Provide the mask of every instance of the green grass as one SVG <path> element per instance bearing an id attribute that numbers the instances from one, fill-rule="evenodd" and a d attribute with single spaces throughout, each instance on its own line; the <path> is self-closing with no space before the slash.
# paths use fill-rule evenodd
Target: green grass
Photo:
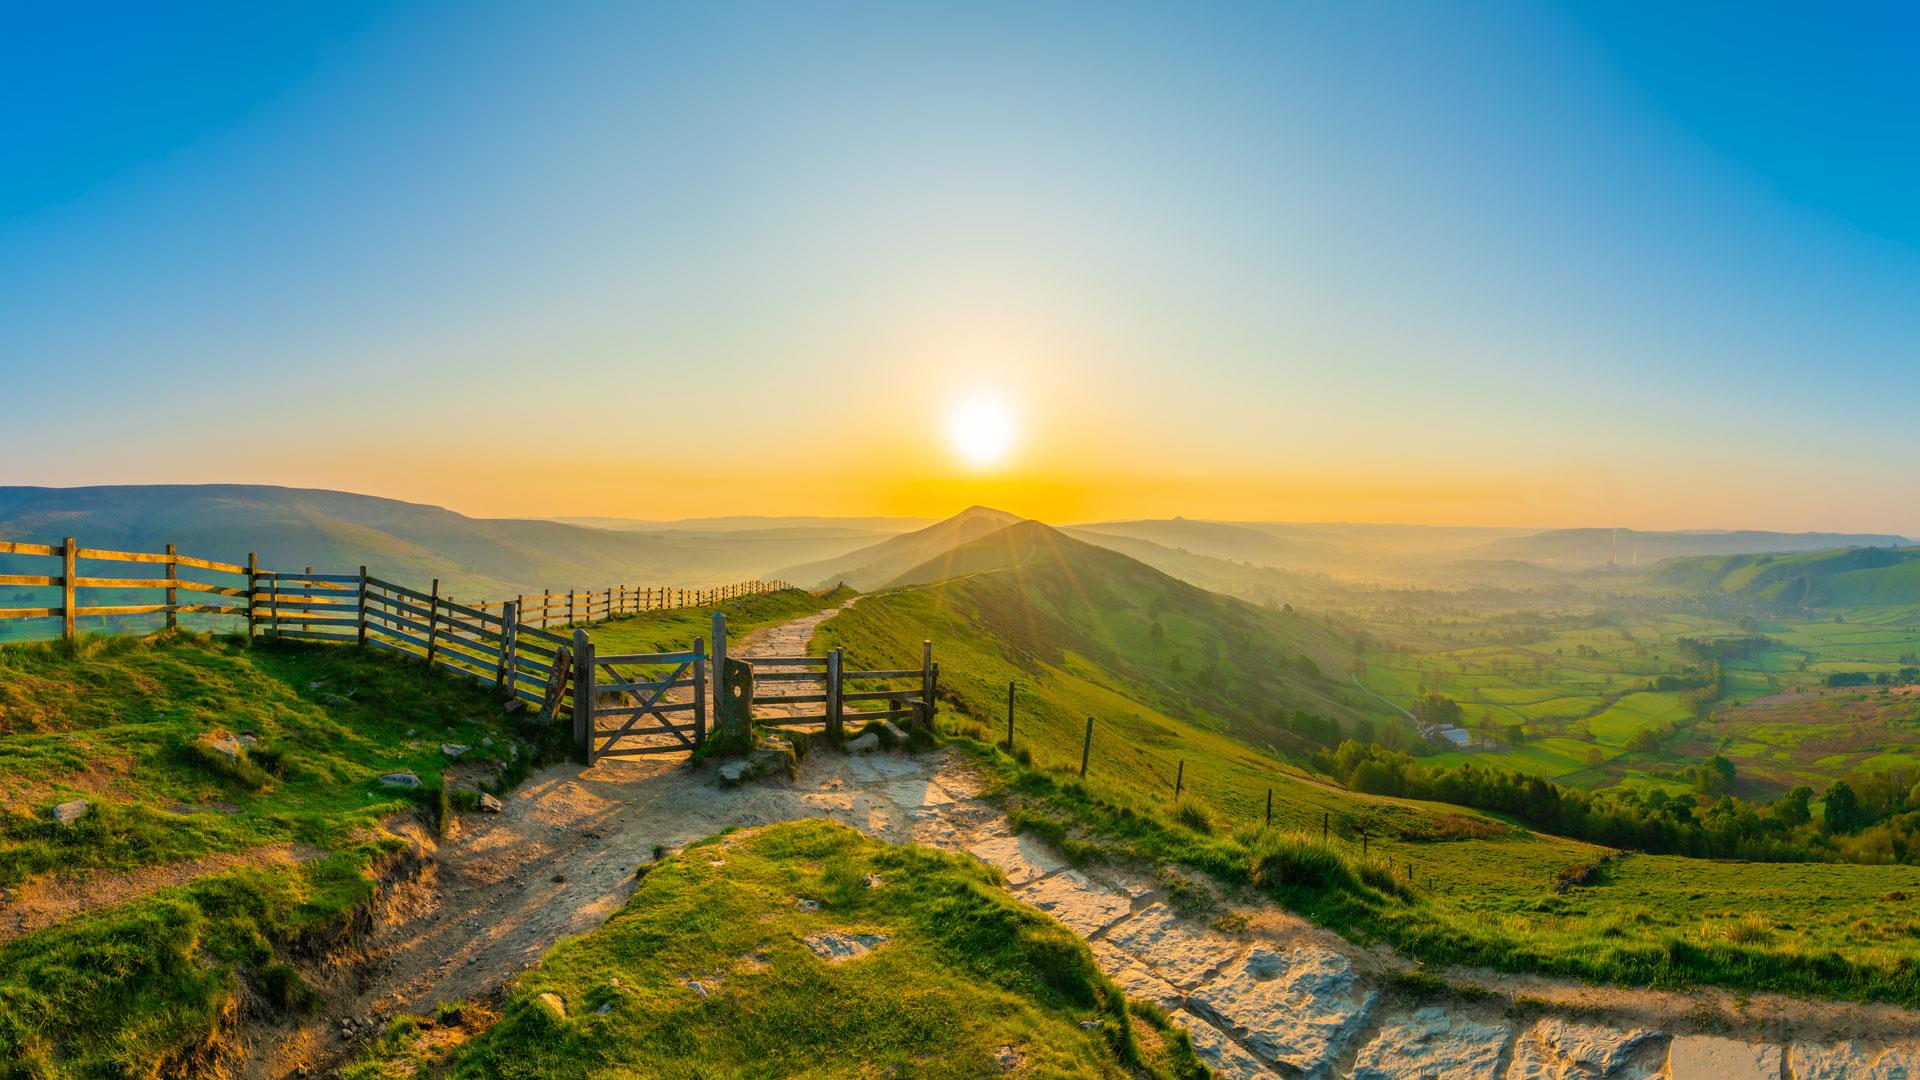
<path id="1" fill-rule="evenodd" d="M 715 608 L 686 608 L 644 612 L 585 626 L 599 653 L 608 654 L 685 651 L 696 637 L 703 639 L 711 653 L 712 617 Z M 841 587 L 821 595 L 801 589 L 788 589 L 747 597 L 717 606 L 726 617 L 729 640 L 753 631 L 840 605 L 853 593 Z"/>
<path id="2" fill-rule="evenodd" d="M 426 1070 L 450 1078 L 551 1078 L 622 1076 L 990 1076 L 1003 1071 L 997 1056 L 1006 1047 L 1023 1059 L 1027 1076 L 1204 1076 L 1187 1043 L 1152 1010 L 1133 1012 L 1075 935 L 1007 896 L 994 871 L 965 856 L 880 842 L 842 826 L 818 820 L 787 823 L 706 840 L 651 867 L 626 905 L 599 930 L 559 945 L 514 985 L 496 1023 L 469 1040 L 433 1040 L 439 1020 L 402 1020 L 343 1075 L 348 1080 L 388 1080 Z M 864 956 L 829 964 L 809 949 L 806 939 L 829 932 L 885 938 Z M 564 1017 L 542 1002 L 546 994 L 564 1002 Z"/>
<path id="3" fill-rule="evenodd" d="M 229 1052 L 242 1000 L 273 1010 L 298 1009 L 307 995 L 290 960 L 323 951 L 375 895 L 375 878 L 405 847 L 382 823 L 393 813 L 429 812 L 447 761 L 438 748 L 443 740 L 472 747 L 461 763 L 470 773 L 511 784 L 549 748 L 549 734 L 503 715 L 499 702 L 464 682 L 382 654 L 350 648 L 173 635 L 0 647 L 0 884 L 14 886 L 54 871 L 116 872 L 287 843 L 318 849 L 305 864 L 246 864 L 68 920 L 0 945 L 0 1077 L 100 1077 L 213 1071 Z M 231 762 L 196 745 L 209 731 L 253 736 L 259 742 Z M 48 807 L 79 796 L 94 808 L 70 828 L 49 820 Z M 419 794 L 383 789 L 378 775 L 412 769 L 427 785 Z"/>

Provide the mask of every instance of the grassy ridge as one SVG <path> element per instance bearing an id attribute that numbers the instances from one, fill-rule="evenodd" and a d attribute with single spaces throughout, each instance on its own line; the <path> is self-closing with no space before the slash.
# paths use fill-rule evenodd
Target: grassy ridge
<path id="1" fill-rule="evenodd" d="M 990 1076 L 1017 1060 L 1031 1076 L 1182 1077 L 1204 1075 L 1185 1040 L 1151 1010 L 1135 1015 L 1074 934 L 1007 897 L 994 871 L 965 856 L 878 842 L 844 826 L 817 820 L 783 824 L 706 840 L 650 868 L 629 902 L 596 932 L 559 945 L 515 985 L 498 1023 L 473 1040 L 455 1044 L 432 1038 L 441 1021 L 402 1021 L 344 1075 L 349 1080 L 379 1080 L 416 1075 L 423 1067 L 450 1078 L 562 1078 L 598 1076 Z M 829 933 L 865 937 L 870 952 L 830 964 L 807 943 Z"/>
<path id="2" fill-rule="evenodd" d="M 48 872 L 152 870 L 163 883 L 169 866 L 200 855 L 229 854 L 238 864 L 0 944 L 0 1077 L 82 1077 L 208 1072 L 226 1052 L 243 999 L 276 1010 L 298 1009 L 310 998 L 292 962 L 326 946 L 375 895 L 377 873 L 405 848 L 382 819 L 419 806 L 431 819 L 445 758 L 441 741 L 468 745 L 463 767 L 510 784 L 544 751 L 543 733 L 513 728 L 495 701 L 467 683 L 359 649 L 177 635 L 151 639 L 83 639 L 78 646 L 9 646 L 0 657 L 0 884 L 19 887 Z M 252 849 L 289 843 L 309 850 L 306 862 L 249 863 Z M 71 827 L 52 822 L 47 807 L 80 796 L 92 809 Z M 380 773 L 415 771 L 427 786 L 413 794 L 378 786 Z M 213 732 L 258 740 L 231 758 L 201 744 Z"/>

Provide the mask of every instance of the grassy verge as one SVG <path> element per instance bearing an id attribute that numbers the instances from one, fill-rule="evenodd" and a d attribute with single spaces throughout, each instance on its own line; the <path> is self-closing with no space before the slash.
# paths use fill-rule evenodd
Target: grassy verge
<path id="1" fill-rule="evenodd" d="M 710 638 L 713 607 L 644 612 L 586 626 L 588 633 L 601 653 L 667 652 L 685 650 L 694 637 Z M 854 593 L 843 586 L 822 595 L 800 589 L 786 589 L 744 598 L 717 606 L 726 615 L 729 638 L 838 606 Z"/>
<path id="2" fill-rule="evenodd" d="M 991 870 L 971 859 L 918 847 L 888 845 L 827 821 L 800 821 L 714 838 L 653 866 L 628 904 L 597 932 L 559 945 L 515 986 L 496 1023 L 473 1039 L 442 1035 L 466 1013 L 400 1021 L 344 1076 L 349 1080 L 382 1080 L 431 1072 L 448 1077 L 727 1076 L 989 1076 L 1019 1067 L 1024 1075 L 1195 1077 L 1203 1074 L 1184 1037 L 1151 1009 L 1130 1010 L 1119 990 L 1098 971 L 1086 946 L 1065 929 L 1007 897 Z M 808 943 L 839 934 L 869 951 L 828 963 Z"/>
<path id="3" fill-rule="evenodd" d="M 310 999 L 297 965 L 331 946 L 377 894 L 377 877 L 406 847 L 382 822 L 396 812 L 418 811 L 430 823 L 448 783 L 497 789 L 513 784 L 549 749 L 548 733 L 503 715 L 499 703 L 468 683 L 350 647 L 279 644 L 181 634 L 0 647 L 0 888 L 27 888 L 50 872 L 141 873 L 158 888 L 129 902 L 74 917 L 0 945 L 0 1077 L 196 1075 L 218 1071 L 242 1011 L 264 1017 L 302 1008 Z M 168 873 L 180 861 L 215 854 L 233 856 L 234 869 L 196 878 Z M 249 863 L 251 849 L 290 844 L 303 850 L 305 862 Z M 73 799 L 87 799 L 89 811 L 70 826 L 53 821 L 48 808 Z M 379 775 L 410 770 L 423 781 L 418 791 L 383 787 Z M 468 746 L 452 773 L 442 742 Z"/>

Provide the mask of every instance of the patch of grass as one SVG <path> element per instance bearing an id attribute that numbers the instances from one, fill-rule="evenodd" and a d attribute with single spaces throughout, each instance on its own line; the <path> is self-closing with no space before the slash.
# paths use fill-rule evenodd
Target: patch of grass
<path id="1" fill-rule="evenodd" d="M 432 1060 L 435 1074 L 451 1078 L 539 1078 L 631 1075 L 990 1076 L 1015 1059 L 1029 1075 L 1192 1077 L 1205 1075 L 1189 1045 L 1158 1010 L 1133 1011 L 1075 935 L 1005 895 L 993 870 L 960 855 L 878 842 L 840 825 L 815 820 L 777 825 L 704 841 L 654 867 L 622 910 L 594 933 L 559 945 L 513 987 L 497 1025 Z M 865 936 L 872 951 L 834 964 L 820 959 L 806 942 L 827 933 Z M 404 1050 L 386 1038 L 344 1074 L 352 1080 L 403 1075 L 391 1066 Z"/>
<path id="2" fill-rule="evenodd" d="M 565 735 L 503 712 L 499 703 L 472 685 L 380 653 L 348 647 L 173 634 L 0 647 L 0 883 L 13 886 L 48 872 L 117 872 L 288 842 L 325 852 L 312 862 L 237 868 L 70 919 L 0 946 L 0 1075 L 42 1078 L 212 1074 L 229 1053 L 242 1002 L 279 1012 L 300 1011 L 314 999 L 297 965 L 332 946 L 377 894 L 376 877 L 406 846 L 382 824 L 390 815 L 422 812 L 433 825 L 477 800 L 473 779 L 450 784 L 441 741 L 471 745 L 457 770 L 469 776 L 509 775 L 564 749 Z M 89 800 L 90 811 L 69 827 L 53 822 L 47 808 L 75 797 Z M 375 778 L 399 769 L 413 771 L 426 783 L 421 793 L 386 789 Z M 212 746 L 217 736 L 249 736 L 253 743 L 232 756 Z"/>

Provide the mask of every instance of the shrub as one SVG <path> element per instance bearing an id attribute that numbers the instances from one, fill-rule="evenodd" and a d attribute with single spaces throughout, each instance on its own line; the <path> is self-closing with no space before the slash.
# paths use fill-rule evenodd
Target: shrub
<path id="1" fill-rule="evenodd" d="M 1193 800 L 1183 799 L 1176 805 L 1173 814 L 1175 824 L 1201 835 L 1210 835 L 1214 832 L 1215 824 L 1211 815 L 1204 806 Z"/>

